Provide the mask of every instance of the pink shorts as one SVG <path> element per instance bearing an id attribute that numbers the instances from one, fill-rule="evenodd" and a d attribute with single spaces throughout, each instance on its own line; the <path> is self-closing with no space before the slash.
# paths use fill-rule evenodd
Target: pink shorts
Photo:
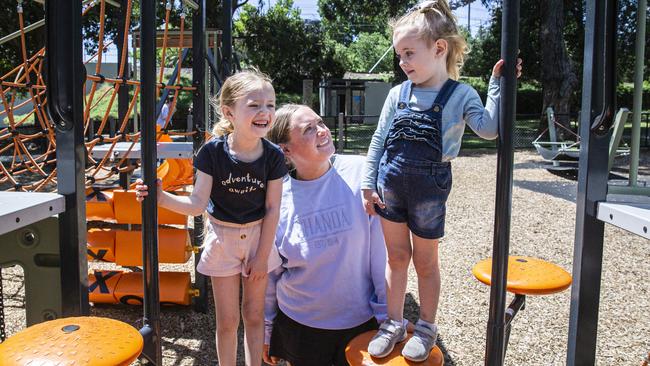
<path id="1" fill-rule="evenodd" d="M 224 277 L 245 273 L 245 267 L 248 262 L 255 254 L 258 247 L 261 232 L 262 220 L 244 224 L 239 224 L 224 222 L 210 217 L 204 242 L 202 253 L 196 270 L 205 276 Z M 277 268 L 282 262 L 275 245 L 272 245 L 268 260 L 268 272 Z"/>

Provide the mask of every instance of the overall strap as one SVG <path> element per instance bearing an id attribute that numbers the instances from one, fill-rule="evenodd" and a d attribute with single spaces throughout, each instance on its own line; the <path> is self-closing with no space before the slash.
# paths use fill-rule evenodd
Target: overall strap
<path id="1" fill-rule="evenodd" d="M 455 89 L 459 84 L 456 80 L 448 79 L 443 85 L 438 94 L 434 102 L 434 106 L 439 106 L 441 110 L 446 104 L 453 93 Z"/>
<path id="2" fill-rule="evenodd" d="M 409 102 L 411 93 L 412 83 L 410 80 L 406 80 L 401 84 L 399 98 L 397 106 L 398 110 L 404 109 L 408 107 Z"/>

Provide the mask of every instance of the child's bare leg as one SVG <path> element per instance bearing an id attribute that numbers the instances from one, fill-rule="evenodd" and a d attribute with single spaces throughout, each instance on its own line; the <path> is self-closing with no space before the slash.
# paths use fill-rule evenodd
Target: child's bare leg
<path id="1" fill-rule="evenodd" d="M 218 360 L 220 366 L 236 366 L 237 344 L 237 331 L 240 319 L 239 314 L 239 296 L 240 274 L 231 276 L 225 277 L 211 277 L 212 286 L 215 305 L 216 325 L 216 340 Z"/>
<path id="2" fill-rule="evenodd" d="M 243 279 L 243 287 L 242 314 L 244 323 L 245 337 L 245 351 L 246 365 L 251 366 L 257 366 L 261 365 L 263 348 L 264 332 L 264 304 L 267 279 L 266 277 L 262 280 L 257 280 L 253 281 L 246 278 Z"/>
<path id="3" fill-rule="evenodd" d="M 441 284 L 438 254 L 438 239 L 425 239 L 413 234 L 413 261 L 418 279 L 418 287 L 420 303 L 420 319 L 430 323 L 435 323 L 436 315 L 439 301 Z"/>
<path id="4" fill-rule="evenodd" d="M 404 299 L 408 277 L 408 267 L 410 262 L 412 250 L 410 240 L 410 231 L 405 223 L 396 223 L 382 218 L 381 221 L 387 248 L 388 264 L 386 268 L 387 301 L 388 315 L 390 319 L 398 321 L 403 320 Z"/>

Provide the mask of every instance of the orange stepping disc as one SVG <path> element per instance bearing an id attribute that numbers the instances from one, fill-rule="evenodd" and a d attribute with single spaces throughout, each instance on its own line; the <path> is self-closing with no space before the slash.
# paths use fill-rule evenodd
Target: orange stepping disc
<path id="1" fill-rule="evenodd" d="M 143 348 L 143 339 L 138 330 L 128 324 L 112 319 L 96 317 L 72 317 L 53 320 L 34 325 L 10 337 L 4 342 L 0 344 L 0 365 L 8 366 L 45 365 L 77 365 L 100 366 L 116 366 L 128 365 L 139 356 Z"/>
<path id="2" fill-rule="evenodd" d="M 423 366 L 442 366 L 444 362 L 443 354 L 437 346 L 434 346 L 428 358 L 422 362 L 413 362 L 406 359 L 401 355 L 402 349 L 412 334 L 409 333 L 407 340 L 396 344 L 392 352 L 387 356 L 383 358 L 376 358 L 369 355 L 367 351 L 367 346 L 371 339 L 376 333 L 376 331 L 368 331 L 357 336 L 348 343 L 345 352 L 347 362 L 352 366 L 364 366 L 383 365 L 400 366 L 404 365 Z"/>
<path id="3" fill-rule="evenodd" d="M 541 295 L 550 294 L 562 291 L 568 288 L 572 281 L 571 275 L 562 268 L 554 264 L 536 258 L 519 256 L 510 256 L 508 263 L 507 283 L 506 287 L 508 291 L 515 294 L 528 295 Z M 480 281 L 488 285 L 491 285 L 492 258 L 488 258 L 476 264 L 472 271 L 475 277 Z"/>

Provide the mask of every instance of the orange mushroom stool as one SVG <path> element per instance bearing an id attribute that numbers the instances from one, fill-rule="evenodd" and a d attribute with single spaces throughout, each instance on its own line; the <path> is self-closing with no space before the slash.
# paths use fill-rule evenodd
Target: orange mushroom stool
<path id="1" fill-rule="evenodd" d="M 556 293 L 564 290 L 568 288 L 572 281 L 571 275 L 564 269 L 554 264 L 536 258 L 520 256 L 510 256 L 508 262 L 507 282 L 506 287 L 509 292 L 520 295 L 543 295 Z M 492 259 L 488 258 L 476 264 L 472 271 L 475 277 L 480 281 L 491 286 Z"/>
<path id="2" fill-rule="evenodd" d="M 433 347 L 428 358 L 422 362 L 413 362 L 406 359 L 400 354 L 405 344 L 412 335 L 410 332 L 408 338 L 403 342 L 398 342 L 392 352 L 387 356 L 383 358 L 376 358 L 369 355 L 367 351 L 367 346 L 371 339 L 376 333 L 376 331 L 368 331 L 357 336 L 349 342 L 345 350 L 346 360 L 352 366 L 367 366 L 380 365 L 401 366 L 405 365 L 432 366 L 442 366 L 444 362 L 444 358 L 440 349 L 436 346 Z"/>
<path id="3" fill-rule="evenodd" d="M 34 325 L 10 337 L 4 342 L 0 344 L 0 366 L 50 365 L 122 366 L 131 364 L 140 354 L 143 348 L 143 339 L 138 330 L 128 324 L 112 319 L 96 317 L 71 317 L 58 319 Z"/>

